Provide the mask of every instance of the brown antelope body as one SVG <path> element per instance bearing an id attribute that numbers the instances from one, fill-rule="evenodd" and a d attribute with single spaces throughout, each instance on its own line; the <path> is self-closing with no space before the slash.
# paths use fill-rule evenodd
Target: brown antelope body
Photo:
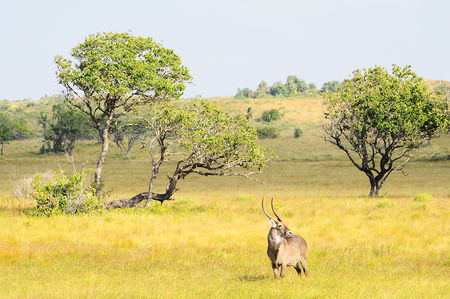
<path id="1" fill-rule="evenodd" d="M 301 236 L 292 233 L 288 227 L 283 222 L 276 212 L 273 205 L 273 197 L 271 203 L 272 210 L 277 219 L 272 218 L 265 210 L 264 205 L 264 197 L 262 200 L 262 210 L 269 219 L 269 223 L 271 227 L 268 236 L 268 246 L 267 253 L 270 259 L 275 279 L 278 278 L 278 271 L 281 266 L 280 276 L 284 277 L 285 270 L 287 266 L 293 266 L 299 275 L 301 275 L 303 269 L 305 275 L 308 275 L 307 264 L 307 243 Z"/>

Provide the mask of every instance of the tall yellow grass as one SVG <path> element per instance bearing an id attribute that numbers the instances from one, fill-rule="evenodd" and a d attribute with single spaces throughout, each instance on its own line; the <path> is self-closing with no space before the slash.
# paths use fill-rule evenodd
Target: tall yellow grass
<path id="1" fill-rule="evenodd" d="M 448 198 L 436 198 L 419 207 L 411 198 L 390 198 L 394 206 L 377 208 L 377 200 L 357 198 L 294 198 L 276 201 L 279 212 L 291 229 L 300 234 L 309 242 L 309 263 L 311 274 L 308 278 L 299 278 L 293 269 L 289 269 L 285 280 L 273 281 L 271 268 L 265 252 L 268 223 L 260 208 L 260 198 L 252 197 L 215 199 L 204 195 L 204 197 L 161 206 L 157 204 L 146 210 L 114 211 L 99 215 L 74 217 L 32 218 L 4 213 L 0 218 L 0 297 L 7 298 L 31 297 L 36 298 L 68 297 L 175 298 L 211 297 L 250 298 L 348 297 L 357 298 L 443 298 L 448 295 L 449 277 L 449 265 L 448 249 L 450 245 L 449 205 Z"/>

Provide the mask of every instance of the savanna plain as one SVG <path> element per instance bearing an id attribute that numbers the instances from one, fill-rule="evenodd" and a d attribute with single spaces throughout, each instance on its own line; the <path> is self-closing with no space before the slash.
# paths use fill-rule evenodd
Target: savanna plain
<path id="1" fill-rule="evenodd" d="M 5 145 L 5 155 L 0 161 L 0 298 L 325 298 L 448 298 L 450 286 L 450 167 L 449 154 L 450 136 L 445 134 L 417 153 L 405 168 L 407 176 L 396 172 L 387 180 L 378 198 L 367 198 L 369 183 L 365 176 L 353 167 L 344 155 L 321 138 L 322 105 L 319 98 L 301 98 L 240 100 L 221 98 L 212 100 L 229 112 L 245 114 L 248 107 L 253 107 L 254 123 L 263 110 L 277 108 L 283 113 L 282 119 L 275 124 L 281 132 L 280 138 L 260 141 L 273 151 L 274 156 L 259 177 L 265 184 L 253 182 L 240 177 L 207 177 L 191 176 L 181 183 L 173 201 L 160 204 L 155 202 L 148 208 L 120 209 L 82 216 L 29 217 L 22 212 L 34 203 L 15 199 L 14 190 L 24 176 L 61 168 L 68 172 L 73 170 L 65 155 L 39 154 L 41 139 L 18 141 Z M 268 199 L 274 197 L 276 210 L 293 232 L 301 235 L 308 243 L 308 260 L 310 275 L 299 277 L 293 268 L 288 268 L 285 279 L 274 280 L 269 260 L 266 254 L 268 222 L 261 209 L 262 196 Z M 122 159 L 113 143 L 104 168 L 104 181 L 109 200 L 127 198 L 146 190 L 150 171 L 149 155 L 135 147 L 130 158 Z M 78 146 L 74 155 L 78 171 L 84 165 L 94 167 L 101 147 L 94 141 L 83 141 Z M 302 128 L 303 136 L 293 139 L 294 128 Z M 165 182 L 157 182 L 156 188 L 163 188 Z"/>

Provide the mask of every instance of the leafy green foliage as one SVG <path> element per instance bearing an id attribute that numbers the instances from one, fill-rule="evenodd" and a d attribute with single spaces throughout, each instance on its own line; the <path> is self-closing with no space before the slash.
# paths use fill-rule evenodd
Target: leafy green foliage
<path id="1" fill-rule="evenodd" d="M 181 64 L 181 59 L 173 50 L 164 48 L 150 38 L 135 37 L 128 33 L 97 33 L 87 37 L 84 42 L 76 46 L 72 51 L 72 55 L 78 62 L 74 64 L 69 60 L 57 55 L 55 59 L 58 69 L 57 73 L 59 82 L 71 92 L 81 92 L 99 104 L 103 101 L 113 107 L 104 106 L 110 109 L 120 106 L 128 110 L 134 105 L 139 104 L 144 98 L 175 98 L 180 96 L 185 88 L 185 82 L 191 78 L 186 67 Z M 142 96 L 142 98 L 132 98 L 132 96 Z"/>
<path id="2" fill-rule="evenodd" d="M 299 128 L 295 128 L 294 133 L 294 138 L 298 138 L 302 136 L 303 135 L 303 131 Z"/>
<path id="3" fill-rule="evenodd" d="M 7 100 L 1 100 L 0 103 L 0 110 L 8 111 L 9 110 L 11 105 L 9 101 Z"/>
<path id="4" fill-rule="evenodd" d="M 262 126 L 257 128 L 257 134 L 259 139 L 274 139 L 278 137 L 279 137 L 279 132 L 276 127 L 270 126 Z"/>
<path id="5" fill-rule="evenodd" d="M 328 81 L 330 82 L 325 82 L 320 90 L 320 92 L 325 93 L 329 93 L 336 92 L 338 91 L 341 84 L 339 81 Z"/>
<path id="6" fill-rule="evenodd" d="M 212 161 L 217 164 L 218 170 L 221 165 L 232 168 L 237 167 L 242 167 L 248 169 L 254 167 L 259 169 L 263 167 L 266 161 L 266 150 L 257 144 L 257 135 L 254 128 L 248 124 L 247 120 L 241 116 L 232 116 L 222 110 L 211 103 L 202 101 L 194 104 L 183 109 L 183 124 L 179 131 L 181 139 L 181 145 L 192 157 L 192 161 L 196 163 L 200 161 Z"/>
<path id="7" fill-rule="evenodd" d="M 0 151 L 0 155 L 3 155 L 4 143 L 14 140 L 18 140 L 26 138 L 32 135 L 28 129 L 24 120 L 20 119 L 14 119 L 10 118 L 7 114 L 0 113 L 0 142 L 1 146 Z"/>
<path id="8" fill-rule="evenodd" d="M 50 216 L 60 214 L 82 214 L 91 213 L 95 211 L 99 211 L 102 207 L 102 202 L 95 189 L 90 181 L 89 176 L 90 170 L 83 169 L 83 172 L 76 173 L 69 177 L 64 174 L 62 170 L 57 172 L 49 181 L 45 182 L 42 175 L 37 174 L 34 178 L 32 184 L 32 197 L 36 202 L 36 206 L 30 212 L 31 215 L 42 216 Z"/>
<path id="9" fill-rule="evenodd" d="M 242 89 L 238 89 L 237 94 L 236 93 L 235 98 L 240 99 L 249 98 L 253 97 L 253 93 L 250 88 L 246 88 Z"/>
<path id="10" fill-rule="evenodd" d="M 252 107 L 248 107 L 247 109 L 246 118 L 248 120 L 252 118 L 253 116 L 253 109 Z"/>
<path id="11" fill-rule="evenodd" d="M 263 111 L 261 118 L 264 122 L 270 122 L 278 120 L 281 118 L 281 114 L 279 110 L 275 109 L 273 109 L 269 110 Z"/>
<path id="12" fill-rule="evenodd" d="M 422 146 L 445 130 L 448 124 L 446 103 L 441 97 L 429 91 L 422 78 L 418 77 L 408 66 L 403 68 L 394 65 L 391 74 L 384 68 L 378 66 L 361 71 L 357 70 L 353 72 L 353 78 L 345 80 L 338 92 L 324 93 L 326 109 L 325 116 L 327 122 L 324 126 L 327 140 L 345 152 L 355 167 L 367 175 L 371 183 L 371 191 L 370 196 L 376 196 L 383 183 L 392 171 L 402 170 L 409 159 L 413 150 Z"/>
<path id="13" fill-rule="evenodd" d="M 54 105 L 52 109 L 53 114 L 50 120 L 46 113 L 41 113 L 40 123 L 42 124 L 44 132 L 44 144 L 41 148 L 41 153 L 48 152 L 65 152 L 71 155 L 75 148 L 76 142 L 80 139 L 91 139 L 95 138 L 95 133 L 92 122 L 88 116 L 66 102 Z"/>
<path id="14" fill-rule="evenodd" d="M 312 83 L 308 84 L 302 79 L 293 75 L 289 75 L 284 85 L 281 81 L 275 82 L 270 88 L 265 81 L 262 81 L 254 92 L 250 88 L 239 89 L 234 98 L 240 99 L 249 98 L 258 98 L 270 96 L 277 97 L 286 97 L 304 94 L 308 91 L 316 92 L 316 86 Z"/>

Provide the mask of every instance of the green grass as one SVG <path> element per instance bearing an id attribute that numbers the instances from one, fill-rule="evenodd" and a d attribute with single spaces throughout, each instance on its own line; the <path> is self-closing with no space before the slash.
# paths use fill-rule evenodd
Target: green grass
<path id="1" fill-rule="evenodd" d="M 448 296 L 450 267 L 448 251 L 450 247 L 450 160 L 439 158 L 449 152 L 450 136 L 445 135 L 417 153 L 418 158 L 409 162 L 405 168 L 408 176 L 393 172 L 380 191 L 380 199 L 368 199 L 369 183 L 365 175 L 354 168 L 344 154 L 322 140 L 320 133 L 321 106 L 319 99 L 273 99 L 239 100 L 215 99 L 215 101 L 229 111 L 245 114 L 247 107 L 252 106 L 255 119 L 264 110 L 285 106 L 280 138 L 260 142 L 274 151 L 276 157 L 268 164 L 259 178 L 266 184 L 260 184 L 237 177 L 204 177 L 192 175 L 179 183 L 175 201 L 162 205 L 154 203 L 148 208 L 116 210 L 88 216 L 60 216 L 49 218 L 26 217 L 23 213 L 33 202 L 14 199 L 14 190 L 18 179 L 35 173 L 62 168 L 70 174 L 72 166 L 64 155 L 38 154 L 41 143 L 40 139 L 11 142 L 5 146 L 5 155 L 0 162 L 0 298 L 233 298 L 443 298 Z M 291 267 L 284 280 L 274 281 L 266 249 L 269 226 L 260 206 L 261 196 L 275 199 L 277 210 L 291 230 L 303 236 L 308 241 L 310 277 L 300 279 Z M 116 146 L 112 143 L 104 169 L 105 190 L 110 192 L 110 199 L 128 198 L 146 190 L 150 172 L 148 154 L 134 147 L 129 159 L 122 159 Z M 79 171 L 83 165 L 94 167 L 101 147 L 94 140 L 79 143 L 75 152 L 76 166 Z M 304 133 L 298 140 L 292 137 L 293 126 L 301 128 Z M 167 181 L 163 176 L 154 186 L 161 192 Z M 170 172 L 171 163 L 160 170 L 162 174 Z M 27 107 L 39 111 L 40 105 Z"/>

